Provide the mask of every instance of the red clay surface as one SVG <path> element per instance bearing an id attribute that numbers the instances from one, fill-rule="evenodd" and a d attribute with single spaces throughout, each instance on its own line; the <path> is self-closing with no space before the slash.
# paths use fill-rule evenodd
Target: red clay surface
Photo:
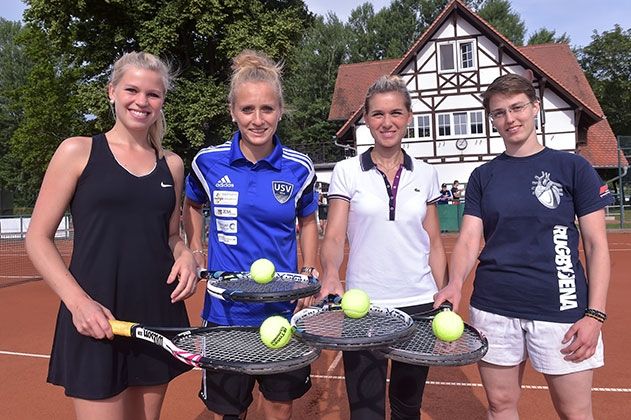
<path id="1" fill-rule="evenodd" d="M 71 402 L 65 397 L 61 388 L 46 383 L 48 359 L 59 300 L 42 281 L 33 281 L 0 288 L 0 370 L 2 378 L 0 382 L 0 417 L 7 420 L 70 419 L 74 415 Z M 629 373 L 631 340 L 625 321 L 631 320 L 631 307 L 628 303 L 631 287 L 627 273 L 631 273 L 631 233 L 610 232 L 609 239 L 612 261 L 612 277 L 607 308 L 609 318 L 604 326 L 605 344 L 605 366 L 595 372 L 593 399 L 595 419 L 619 419 L 628 418 L 631 405 L 631 377 Z M 455 368 L 432 368 L 425 393 L 422 414 L 424 419 L 485 419 L 486 401 L 475 365 Z M 312 367 L 313 388 L 302 398 L 294 403 L 294 418 L 328 419 L 333 420 L 348 418 L 342 366 L 337 352 L 325 351 Z M 162 419 L 205 419 L 209 418 L 197 396 L 200 378 L 200 371 L 193 371 L 178 378 L 170 385 L 162 413 Z M 527 367 L 520 405 L 520 414 L 523 419 L 557 419 L 542 376 Z M 7 272 L 14 274 L 16 267 L 28 265 L 16 260 L 15 251 L 10 256 L 3 252 L 0 256 L 0 277 Z M 204 289 L 200 287 L 197 294 L 187 302 L 192 323 L 197 325 Z M 248 419 L 263 419 L 258 394 L 248 413 Z M 455 237 L 449 234 L 444 237 L 446 249 L 450 253 Z M 470 294 L 471 282 L 467 283 L 466 297 Z"/>

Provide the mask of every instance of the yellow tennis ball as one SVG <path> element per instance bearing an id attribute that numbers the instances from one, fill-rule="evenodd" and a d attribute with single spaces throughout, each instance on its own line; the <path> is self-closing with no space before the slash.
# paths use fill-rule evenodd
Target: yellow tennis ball
<path id="1" fill-rule="evenodd" d="M 253 262 L 250 268 L 250 276 L 256 283 L 264 284 L 268 283 L 274 279 L 275 273 L 275 266 L 269 259 L 262 258 Z"/>
<path id="2" fill-rule="evenodd" d="M 270 316 L 261 325 L 259 331 L 262 342 L 268 347 L 274 349 L 282 348 L 289 343 L 292 335 L 292 331 L 290 323 L 283 316 Z"/>
<path id="3" fill-rule="evenodd" d="M 353 318 L 361 318 L 368 313 L 370 306 L 370 299 L 366 292 L 360 289 L 350 289 L 342 295 L 341 307 L 346 316 Z"/>
<path id="4" fill-rule="evenodd" d="M 440 340 L 447 342 L 451 342 L 460 338 L 464 331 L 464 323 L 461 317 L 457 313 L 447 310 L 439 313 L 435 316 L 432 322 L 432 329 L 436 337 Z"/>

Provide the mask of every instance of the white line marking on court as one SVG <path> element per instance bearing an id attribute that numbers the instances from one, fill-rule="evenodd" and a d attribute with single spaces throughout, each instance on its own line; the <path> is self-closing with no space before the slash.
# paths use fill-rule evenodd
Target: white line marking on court
<path id="1" fill-rule="evenodd" d="M 429 385 L 444 386 L 477 387 L 482 387 L 482 384 L 478 383 L 456 382 L 428 381 L 425 383 Z M 49 359 L 51 355 L 6 351 L 0 350 L 1 355 L 28 357 Z M 591 389 L 594 392 L 631 393 L 631 388 L 596 387 Z M 346 377 L 339 375 L 328 375 L 311 374 L 311 379 L 340 380 L 344 380 Z M 548 386 L 536 385 L 522 385 L 521 389 L 540 390 L 547 390 Z M 332 363 L 331 366 L 337 366 L 341 355 L 341 351 Z M 202 369 L 196 368 L 194 370 L 200 370 Z M 327 369 L 330 373 L 331 368 Z"/>
<path id="2" fill-rule="evenodd" d="M 27 357 L 42 358 L 49 359 L 50 355 L 39 354 L 27 353 L 18 352 L 4 351 L 0 350 L 0 354 L 6 355 L 21 356 Z"/>
<path id="3" fill-rule="evenodd" d="M 337 367 L 339 363 L 342 358 L 342 352 L 338 352 L 335 358 L 327 370 L 327 374 L 331 374 L 336 367 Z"/>
<path id="4" fill-rule="evenodd" d="M 432 381 L 428 381 L 425 383 L 429 385 L 446 386 L 473 387 L 482 387 L 481 383 L 452 382 Z M 610 392 L 631 393 L 631 388 L 608 388 L 599 387 L 591 389 L 594 392 Z M 323 375 L 311 374 L 311 379 L 339 380 L 344 380 L 345 376 L 333 375 Z M 521 389 L 540 390 L 548 390 L 548 386 L 536 385 L 522 385 Z"/>

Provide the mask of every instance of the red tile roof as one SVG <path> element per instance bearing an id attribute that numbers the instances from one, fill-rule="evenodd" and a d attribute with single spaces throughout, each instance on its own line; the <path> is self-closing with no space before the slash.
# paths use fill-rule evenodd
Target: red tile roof
<path id="1" fill-rule="evenodd" d="M 378 78 L 383 75 L 390 75 L 393 69 L 401 59 L 390 59 L 388 60 L 366 62 L 351 64 L 341 64 L 338 70 L 332 102 L 328 119 L 331 120 L 346 120 L 350 118 L 357 109 L 363 105 L 366 92 L 369 86 Z"/>

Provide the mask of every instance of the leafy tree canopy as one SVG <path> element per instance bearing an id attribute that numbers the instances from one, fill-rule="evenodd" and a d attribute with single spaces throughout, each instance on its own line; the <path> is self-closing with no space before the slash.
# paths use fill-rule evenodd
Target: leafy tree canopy
<path id="1" fill-rule="evenodd" d="M 631 29 L 624 29 L 618 24 L 612 30 L 599 33 L 594 30 L 591 43 L 578 51 L 579 61 L 585 72 L 615 134 L 631 136 Z"/>

